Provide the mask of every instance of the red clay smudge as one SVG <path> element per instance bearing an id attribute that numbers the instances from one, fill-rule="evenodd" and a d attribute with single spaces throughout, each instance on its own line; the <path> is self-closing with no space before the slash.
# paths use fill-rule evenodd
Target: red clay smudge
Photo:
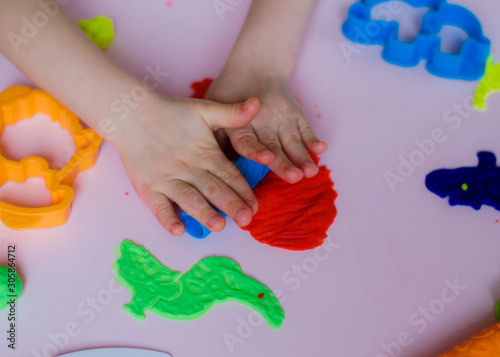
<path id="1" fill-rule="evenodd" d="M 206 94 L 214 80 L 209 78 L 206 78 L 201 81 L 197 82 L 193 82 L 191 85 L 191 89 L 193 90 L 193 94 L 189 97 L 199 99 L 204 99 Z"/>

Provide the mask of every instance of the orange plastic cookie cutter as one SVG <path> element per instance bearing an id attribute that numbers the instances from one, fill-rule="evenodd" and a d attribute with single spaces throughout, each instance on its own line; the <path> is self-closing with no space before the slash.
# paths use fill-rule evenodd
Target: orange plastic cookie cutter
<path id="1" fill-rule="evenodd" d="M 44 91 L 36 90 L 23 86 L 16 86 L 7 89 L 0 94 L 0 136 L 6 126 L 13 125 L 19 121 L 32 118 L 36 114 L 44 114 L 50 116 L 53 122 L 58 122 L 62 129 L 66 130 L 73 139 L 76 151 L 66 165 L 59 170 L 50 169 L 46 160 L 40 157 L 28 157 L 18 162 L 7 159 L 0 154 L 0 186 L 9 181 L 23 183 L 30 178 L 35 177 L 44 178 L 46 188 L 50 190 L 51 200 L 51 206 L 37 208 L 16 206 L 0 201 L 0 220 L 9 228 L 17 230 L 47 228 L 58 226 L 66 222 L 70 213 L 74 192 L 70 186 L 79 173 L 92 167 L 97 160 L 102 138 L 91 129 L 84 129 L 76 116 Z"/>

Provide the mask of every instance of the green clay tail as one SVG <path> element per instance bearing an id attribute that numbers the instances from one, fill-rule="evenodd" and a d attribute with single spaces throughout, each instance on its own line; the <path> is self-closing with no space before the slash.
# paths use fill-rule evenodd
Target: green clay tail
<path id="1" fill-rule="evenodd" d="M 474 97 L 474 107 L 479 110 L 485 110 L 486 106 L 486 100 L 490 93 L 500 90 L 500 64 L 493 64 L 493 56 L 490 56 L 487 62 L 485 75 L 480 82 L 476 89 Z"/>
<path id="2" fill-rule="evenodd" d="M 179 320 L 190 320 L 201 317 L 209 312 L 216 303 L 223 303 L 229 301 L 237 301 L 257 311 L 269 324 L 274 329 L 280 328 L 284 320 L 284 312 L 276 296 L 264 285 L 252 278 L 243 274 L 239 265 L 230 259 L 222 257 L 210 257 L 202 260 L 194 266 L 185 274 L 178 281 L 182 288 L 182 295 L 174 301 L 167 302 L 160 299 L 151 309 L 157 314 L 167 318 Z"/>

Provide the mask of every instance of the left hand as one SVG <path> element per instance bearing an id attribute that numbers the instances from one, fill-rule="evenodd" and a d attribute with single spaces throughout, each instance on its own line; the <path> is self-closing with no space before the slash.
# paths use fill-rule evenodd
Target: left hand
<path id="1" fill-rule="evenodd" d="M 319 170 L 311 158 L 308 150 L 316 155 L 323 153 L 327 150 L 327 144 L 317 138 L 311 129 L 297 99 L 290 86 L 286 76 L 268 71 L 251 70 L 250 66 L 242 64 L 236 68 L 225 68 L 221 75 L 215 80 L 205 98 L 222 103 L 235 103 L 250 97 L 256 97 L 260 99 L 261 105 L 260 111 L 252 122 L 240 128 L 220 129 L 216 136 L 222 145 L 229 139 L 236 152 L 246 158 L 267 166 L 281 178 L 290 183 L 296 183 L 304 177 L 308 178 L 316 175 Z"/>

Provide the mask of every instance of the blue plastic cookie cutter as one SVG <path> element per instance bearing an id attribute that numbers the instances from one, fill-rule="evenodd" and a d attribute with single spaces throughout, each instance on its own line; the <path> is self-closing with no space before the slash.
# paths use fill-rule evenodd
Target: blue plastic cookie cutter
<path id="1" fill-rule="evenodd" d="M 427 7 L 431 8 L 423 17 L 421 30 L 412 42 L 400 41 L 398 37 L 399 24 L 395 21 L 371 20 L 371 11 L 373 7 L 389 0 L 363 0 L 352 5 L 348 12 L 348 17 L 342 28 L 344 35 L 351 41 L 365 45 L 372 45 L 376 44 L 384 46 L 382 53 L 383 59 L 389 63 L 404 67 L 414 67 L 422 60 L 427 60 L 426 70 L 434 75 L 451 79 L 476 80 L 484 76 L 487 60 L 489 56 L 491 44 L 489 39 L 483 35 L 481 23 L 473 13 L 461 6 L 447 3 L 446 0 L 400 0 L 414 7 Z M 438 35 L 444 25 L 450 25 L 462 29 L 469 37 L 464 41 L 458 54 L 445 53 L 440 50 L 441 40 Z"/>
<path id="2" fill-rule="evenodd" d="M 500 167 L 496 167 L 496 155 L 490 152 L 479 152 L 477 155 L 479 164 L 475 167 L 465 167 L 453 169 L 442 169 L 436 170 L 428 174 L 425 181 L 426 186 L 429 190 L 442 198 L 449 196 L 449 204 L 453 206 L 458 205 L 470 206 L 477 210 L 483 205 L 491 206 L 500 211 Z"/>
<path id="3" fill-rule="evenodd" d="M 269 171 L 268 167 L 242 157 L 240 157 L 233 162 L 246 180 L 252 189 L 266 176 Z M 193 237 L 199 239 L 205 239 L 211 232 L 211 231 L 195 219 L 183 211 L 180 213 L 180 220 L 184 223 L 187 233 Z M 224 217 L 228 216 L 225 213 L 214 207 L 215 210 Z"/>

